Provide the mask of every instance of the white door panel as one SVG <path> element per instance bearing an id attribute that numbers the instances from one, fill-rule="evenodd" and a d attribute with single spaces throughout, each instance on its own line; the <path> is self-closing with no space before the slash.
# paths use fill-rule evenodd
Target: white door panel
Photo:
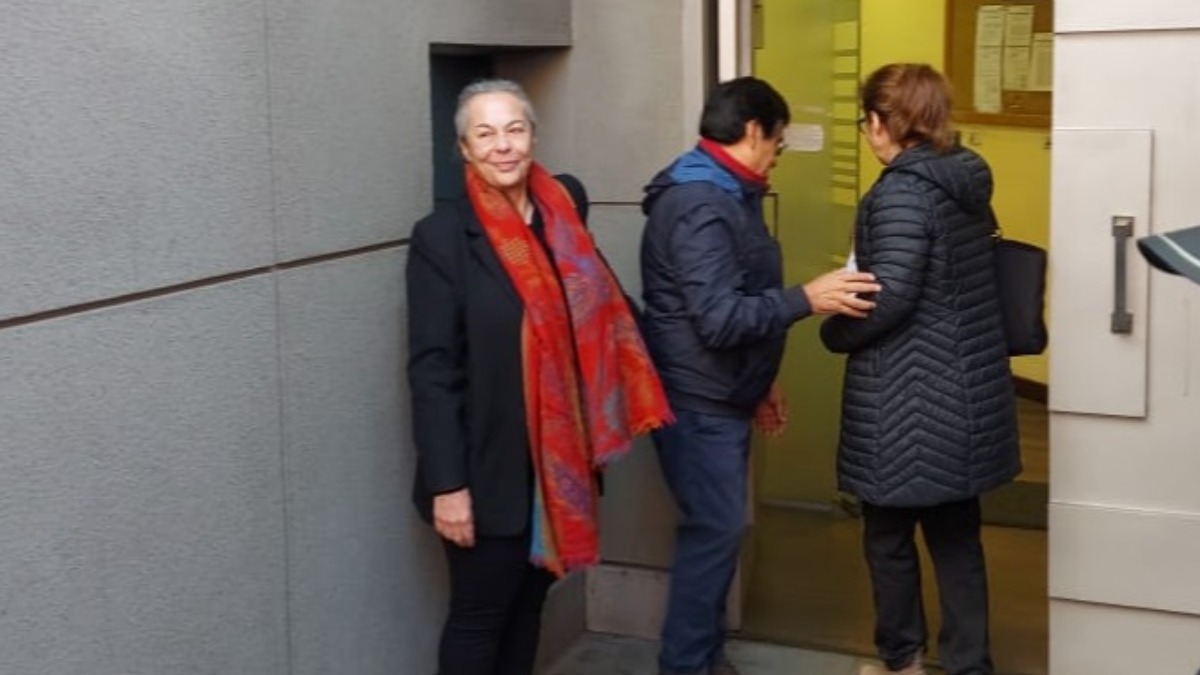
<path id="1" fill-rule="evenodd" d="M 1051 335 L 1057 346 L 1050 364 L 1050 406 L 1053 411 L 1131 417 L 1146 416 L 1147 386 L 1148 267 L 1137 253 L 1134 239 L 1149 232 L 1152 133 L 1145 130 L 1055 129 L 1053 144 L 1052 175 L 1053 189 L 1051 248 Z M 1123 241 L 1126 307 L 1131 316 L 1127 333 L 1114 328 L 1115 293 L 1118 283 L 1117 241 Z M 1127 219 L 1132 228 L 1129 238 L 1120 240 L 1114 235 L 1115 217 Z"/>
<path id="2" fill-rule="evenodd" d="M 1192 675 L 1200 666 L 1200 617 L 1056 600 L 1052 600 L 1050 610 L 1050 627 L 1052 638 L 1050 653 L 1050 674 L 1057 675 Z"/>
<path id="3" fill-rule="evenodd" d="M 1200 515 L 1129 509 L 1116 509 L 1096 505 L 1054 503 L 1050 509 L 1050 561 L 1049 592 L 1053 598 L 1200 615 Z"/>
<path id="4" fill-rule="evenodd" d="M 1056 7 L 1055 22 L 1057 33 L 1153 30 L 1191 28 L 1200 27 L 1200 3 L 1195 0 L 1142 0 L 1135 2 L 1128 0 L 1088 0 L 1084 2 L 1059 2 Z"/>

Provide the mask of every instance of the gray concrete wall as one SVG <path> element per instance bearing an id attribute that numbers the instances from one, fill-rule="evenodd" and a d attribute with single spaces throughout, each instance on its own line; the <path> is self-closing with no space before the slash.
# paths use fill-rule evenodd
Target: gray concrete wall
<path id="1" fill-rule="evenodd" d="M 443 44 L 492 45 L 537 47 L 568 46 L 572 44 L 572 2 L 568 0 L 506 0 L 499 2 L 472 0 L 438 0 L 427 3 L 431 14 L 430 39 Z"/>
<path id="2" fill-rule="evenodd" d="M 431 673 L 446 584 L 438 544 L 407 506 L 413 467 L 403 369 L 403 262 L 408 228 L 432 205 L 427 56 L 430 41 L 558 47 L 570 41 L 570 3 L 563 0 L 349 0 L 333 3 L 310 0 L 114 0 L 103 3 L 8 2 L 0 26 L 4 76 L 0 107 L 0 492 L 0 673 L 27 675 L 387 675 Z"/>
<path id="3" fill-rule="evenodd" d="M 0 91 L 0 204 L 0 533 L 0 672 L 27 675 L 145 675 L 180 674 L 377 675 L 431 673 L 445 595 L 444 571 L 436 538 L 413 517 L 407 499 L 413 471 L 403 367 L 403 264 L 409 227 L 432 203 L 428 55 L 429 43 L 551 48 L 500 59 L 503 70 L 530 84 L 545 121 L 539 148 L 547 165 L 581 175 L 598 201 L 592 221 L 601 245 L 635 292 L 640 185 L 688 143 L 680 2 L 581 0 L 354 0 L 333 4 L 309 0 L 117 0 L 87 8 L 26 1 L 7 8 L 0 30 L 7 79 Z M 661 565 L 673 513 L 647 446 L 613 469 L 604 515 L 606 560 Z M 584 584 L 575 578 L 551 596 L 548 654 L 582 627 Z"/>

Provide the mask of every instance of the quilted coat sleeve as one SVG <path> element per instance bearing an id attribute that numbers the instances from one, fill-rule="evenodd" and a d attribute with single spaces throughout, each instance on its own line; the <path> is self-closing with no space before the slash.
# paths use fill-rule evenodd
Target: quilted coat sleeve
<path id="1" fill-rule="evenodd" d="M 747 271 L 739 264 L 735 244 L 728 227 L 716 210 L 704 204 L 690 210 L 677 219 L 671 234 L 671 248 L 678 272 L 687 312 L 703 345 L 712 350 L 732 349 L 781 335 L 795 322 L 811 313 L 808 301 L 802 290 L 797 288 L 769 289 L 753 294 L 740 292 Z"/>
<path id="2" fill-rule="evenodd" d="M 867 238 L 865 250 L 870 251 L 868 271 L 874 274 L 883 289 L 875 296 L 876 307 L 865 320 L 836 315 L 826 320 L 821 329 L 821 338 L 826 347 L 834 353 L 849 353 L 861 350 L 897 327 L 914 312 L 922 290 L 921 286 L 930 253 L 930 220 L 932 211 L 923 192 L 905 189 L 902 183 L 881 191 L 870 202 L 864 230 L 860 235 Z"/>

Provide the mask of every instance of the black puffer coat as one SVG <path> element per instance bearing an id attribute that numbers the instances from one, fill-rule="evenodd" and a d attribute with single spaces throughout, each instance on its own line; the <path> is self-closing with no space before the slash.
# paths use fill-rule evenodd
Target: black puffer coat
<path id="1" fill-rule="evenodd" d="M 822 326 L 822 340 L 831 351 L 850 354 L 846 369 L 842 429 L 838 460 L 839 487 L 870 504 L 893 507 L 925 507 L 974 497 L 1010 481 L 1021 471 L 1012 380 L 996 295 L 992 264 L 993 226 L 988 207 L 992 191 L 992 175 L 983 158 L 962 147 L 944 155 L 925 145 L 903 151 L 887 168 L 860 204 L 855 231 L 855 256 L 860 269 L 874 273 L 883 287 L 876 300 L 877 306 L 867 320 L 833 317 Z"/>

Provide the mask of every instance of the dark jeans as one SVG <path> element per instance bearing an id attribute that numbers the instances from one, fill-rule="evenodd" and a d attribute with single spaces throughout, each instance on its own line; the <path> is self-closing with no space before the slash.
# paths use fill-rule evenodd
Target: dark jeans
<path id="1" fill-rule="evenodd" d="M 724 660 L 724 624 L 725 602 L 736 568 L 741 541 L 746 528 L 747 471 L 751 421 L 746 419 L 724 417 L 679 410 L 676 423 L 654 435 L 662 470 L 683 516 L 677 530 L 667 613 L 661 635 L 660 668 L 665 673 L 706 673 L 709 667 Z"/>
<path id="2" fill-rule="evenodd" d="M 478 537 L 473 548 L 462 548 L 444 540 L 449 565 L 451 590 L 450 609 L 441 638 L 439 654 L 439 675 L 532 675 L 540 633 L 541 612 L 547 592 L 553 581 L 551 574 L 529 563 L 529 536 L 517 537 Z"/>
<path id="3" fill-rule="evenodd" d="M 873 586 L 876 617 L 875 642 L 881 658 L 891 669 L 898 670 L 909 664 L 917 653 L 924 651 L 928 636 L 922 600 L 920 565 L 914 538 L 915 526 L 919 523 L 935 567 L 942 617 L 939 639 L 939 659 L 947 675 L 992 675 L 994 671 L 990 651 L 986 566 L 981 540 L 980 500 L 972 499 L 928 508 L 890 508 L 864 504 L 864 546 Z"/>

